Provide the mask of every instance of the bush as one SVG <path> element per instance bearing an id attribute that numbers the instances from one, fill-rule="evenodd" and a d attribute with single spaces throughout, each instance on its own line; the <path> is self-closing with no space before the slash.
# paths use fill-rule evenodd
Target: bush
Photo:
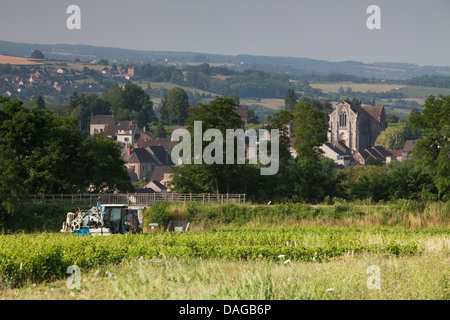
<path id="1" fill-rule="evenodd" d="M 10 213 L 6 212 L 2 213 L 3 217 L 2 221 L 0 223 L 0 227 L 7 233 L 24 232 L 28 233 L 33 232 L 59 232 L 66 219 L 68 212 L 77 212 L 79 207 L 82 209 L 88 209 L 87 204 L 55 203 L 21 203 L 16 205 Z"/>
<path id="2" fill-rule="evenodd" d="M 144 217 L 144 221 L 148 224 L 149 223 L 157 223 L 162 226 L 167 227 L 172 217 L 168 210 L 169 206 L 171 205 L 170 202 L 162 201 L 154 203 L 150 207 L 150 208 L 143 212 Z"/>

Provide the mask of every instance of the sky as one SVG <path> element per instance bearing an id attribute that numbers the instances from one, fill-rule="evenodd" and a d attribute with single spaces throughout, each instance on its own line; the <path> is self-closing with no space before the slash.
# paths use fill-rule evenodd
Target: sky
<path id="1" fill-rule="evenodd" d="M 125 1 L 103 0 L 0 0 L 0 40 L 29 43 L 50 44 L 62 43 L 95 45 L 140 50 L 198 52 L 231 55 L 245 54 L 267 56 L 302 57 L 333 61 L 355 60 L 367 63 L 378 62 L 402 62 L 423 65 L 435 65 L 450 66 L 450 0 L 129 0 Z M 79 5 L 81 30 L 68 30 L 66 22 L 70 15 L 66 11 L 69 5 Z M 380 7 L 381 29 L 369 30 L 365 24 L 371 15 L 366 9 L 372 4 Z"/>

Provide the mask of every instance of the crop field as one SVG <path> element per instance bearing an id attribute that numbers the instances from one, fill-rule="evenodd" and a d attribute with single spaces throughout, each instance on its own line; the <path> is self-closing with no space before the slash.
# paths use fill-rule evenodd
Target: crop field
<path id="1" fill-rule="evenodd" d="M 284 99 L 273 99 L 265 98 L 254 100 L 256 99 L 251 99 L 244 98 L 240 100 L 242 101 L 241 102 L 246 105 L 260 105 L 266 108 L 271 109 L 277 111 L 283 106 L 284 106 Z"/>
<path id="2" fill-rule="evenodd" d="M 9 225 L 11 232 L 0 234 L 0 299 L 234 299 L 450 299 L 450 215 L 448 203 L 423 204 L 416 201 L 402 201 L 392 204 L 376 205 L 363 203 L 331 205 L 280 204 L 271 206 L 247 205 L 203 205 L 159 202 L 144 212 L 144 221 L 165 225 L 168 219 L 185 219 L 191 221 L 193 227 L 187 232 L 168 232 L 158 228 L 134 235 L 116 235 L 100 237 L 58 233 L 63 215 L 40 230 L 25 230 Z M 59 206 L 34 208 L 37 204 L 23 207 L 23 211 L 37 210 L 34 225 L 49 220 L 47 210 L 58 215 Z M 378 270 L 378 288 L 376 284 L 374 270 Z"/>
<path id="3" fill-rule="evenodd" d="M 418 97 L 423 97 L 421 98 L 427 97 L 431 95 L 437 96 L 441 95 L 445 96 L 450 95 L 450 89 L 446 88 L 436 88 L 420 86 L 416 86 L 409 85 L 407 86 L 401 87 L 399 91 L 411 98 Z"/>
<path id="4" fill-rule="evenodd" d="M 231 285 L 230 279 L 238 279 L 244 283 L 258 280 L 259 293 L 249 290 L 247 294 L 220 289 L 219 297 L 226 298 L 264 299 L 293 297 L 300 298 L 317 297 L 317 289 L 310 278 L 306 288 L 313 290 L 307 295 L 294 296 L 295 291 L 281 295 L 281 288 L 286 286 L 286 281 L 280 286 L 271 283 L 280 275 L 274 275 L 294 266 L 308 271 L 309 276 L 313 277 L 312 270 L 328 269 L 332 266 L 346 269 L 353 264 L 359 264 L 359 270 L 368 263 L 395 265 L 411 264 L 410 269 L 418 260 L 424 268 L 425 260 L 437 262 L 432 266 L 439 272 L 427 275 L 437 281 L 440 290 L 449 290 L 449 277 L 450 229 L 441 227 L 412 229 L 401 227 L 342 227 L 320 226 L 290 227 L 215 227 L 208 231 L 179 233 L 167 232 L 156 232 L 137 235 L 116 235 L 105 237 L 77 236 L 70 234 L 49 233 L 0 235 L 0 271 L 1 283 L 0 298 L 11 298 L 13 294 L 25 299 L 51 287 L 60 293 L 54 299 L 71 298 L 74 294 L 85 297 L 89 290 L 97 299 L 101 299 L 96 282 L 86 285 L 86 279 L 103 279 L 115 288 L 102 293 L 112 298 L 139 298 L 134 290 L 143 285 L 142 281 L 152 288 L 154 284 L 145 275 L 151 272 L 153 281 L 161 281 L 170 274 L 184 284 L 178 284 L 193 290 L 186 274 L 192 273 L 192 265 L 197 265 L 196 269 L 207 269 L 216 264 L 222 271 L 222 280 Z M 64 280 L 68 278 L 67 268 L 74 265 L 81 269 L 83 290 L 69 290 Z M 220 287 L 215 274 L 195 281 L 208 282 L 213 291 L 203 289 L 195 294 L 200 298 L 211 298 L 211 292 L 216 292 Z M 187 298 L 183 294 L 178 295 L 175 287 L 173 292 L 152 292 L 159 298 Z M 271 288 L 280 290 L 277 295 L 263 293 Z M 364 275 L 349 271 L 348 277 L 360 278 Z M 247 279 L 237 273 L 236 268 L 244 268 Z M 118 276 L 113 284 L 110 269 Z M 116 287 L 125 285 L 128 289 L 123 292 Z M 147 288 L 146 297 L 151 298 L 151 290 Z M 131 272 L 128 276 L 123 273 L 124 268 Z M 292 280 L 291 285 L 296 286 L 301 285 Z M 302 277 L 303 286 L 306 278 Z M 337 270 L 327 272 L 337 273 Z M 318 273 L 319 278 L 324 277 Z"/>
<path id="5" fill-rule="evenodd" d="M 320 89 L 324 92 L 337 92 L 341 86 L 345 91 L 349 87 L 354 91 L 366 92 L 370 91 L 378 93 L 385 92 L 392 90 L 399 89 L 405 87 L 405 85 L 395 84 L 371 84 L 361 83 L 341 82 L 336 83 L 311 83 L 310 85 L 311 87 Z"/>
<path id="6" fill-rule="evenodd" d="M 46 62 L 45 61 L 37 59 L 33 59 L 22 57 L 10 56 L 4 55 L 0 55 L 0 64 L 22 65 L 36 65 L 43 64 Z"/>
<path id="7" fill-rule="evenodd" d="M 417 86 L 400 84 L 376 84 L 358 83 L 341 82 L 337 83 L 311 83 L 310 85 L 311 87 L 321 89 L 324 93 L 331 92 L 337 92 L 341 86 L 345 90 L 349 87 L 355 92 L 365 92 L 369 91 L 378 93 L 387 92 L 393 90 L 397 90 L 403 93 L 411 99 L 416 98 L 423 98 L 432 95 L 439 96 L 437 95 L 441 94 L 445 96 L 450 94 L 450 89 L 444 88 L 437 88 L 421 86 Z"/>

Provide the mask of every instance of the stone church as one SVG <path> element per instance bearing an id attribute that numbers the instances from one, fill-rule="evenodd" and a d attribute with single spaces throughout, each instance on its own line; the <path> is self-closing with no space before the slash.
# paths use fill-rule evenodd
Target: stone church
<path id="1" fill-rule="evenodd" d="M 372 147 L 379 134 L 387 128 L 386 114 L 383 106 L 357 105 L 353 105 L 349 102 L 342 99 L 339 103 L 333 104 L 334 109 L 329 115 L 329 124 L 328 141 L 333 144 L 343 144 L 352 151 L 363 150 Z"/>

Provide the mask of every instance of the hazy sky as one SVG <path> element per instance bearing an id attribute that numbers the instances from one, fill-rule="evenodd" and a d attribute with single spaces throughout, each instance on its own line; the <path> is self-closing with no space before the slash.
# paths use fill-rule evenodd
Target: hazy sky
<path id="1" fill-rule="evenodd" d="M 123 1 L 101 0 L 0 0 L 0 40 L 19 42 L 51 44 L 57 43 L 84 44 L 144 50 L 188 51 L 234 55 L 241 54 L 304 57 L 334 61 L 353 60 L 367 62 L 407 62 L 422 65 L 450 65 L 450 0 L 131 0 Z M 66 12 L 67 7 L 74 4 L 81 8 L 81 30 L 69 30 L 65 24 L 69 16 Z M 369 5 L 378 5 L 381 9 L 381 30 L 369 30 L 365 24 L 370 15 L 366 11 Z"/>

